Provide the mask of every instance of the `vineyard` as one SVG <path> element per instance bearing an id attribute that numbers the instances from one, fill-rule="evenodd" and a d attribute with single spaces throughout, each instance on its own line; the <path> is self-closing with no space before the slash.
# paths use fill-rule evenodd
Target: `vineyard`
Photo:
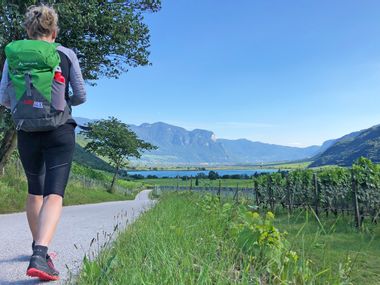
<path id="1" fill-rule="evenodd" d="M 351 215 L 355 220 L 356 226 L 360 228 L 364 220 L 367 219 L 376 224 L 380 214 L 380 167 L 369 160 L 365 158 L 361 158 L 350 168 L 332 167 L 315 170 L 308 169 L 304 170 L 296 170 L 288 172 L 279 172 L 268 174 L 253 175 L 252 180 L 252 187 L 239 188 L 223 187 L 219 183 L 219 187 L 193 187 L 191 182 L 190 187 L 164 186 L 159 188 L 163 190 L 180 190 L 189 189 L 194 191 L 203 190 L 214 192 L 218 194 L 229 192 L 233 195 L 234 199 L 238 200 L 241 195 L 251 198 L 255 207 L 276 211 L 279 207 L 285 209 L 290 213 L 299 208 L 312 210 L 317 217 L 324 215 Z"/>

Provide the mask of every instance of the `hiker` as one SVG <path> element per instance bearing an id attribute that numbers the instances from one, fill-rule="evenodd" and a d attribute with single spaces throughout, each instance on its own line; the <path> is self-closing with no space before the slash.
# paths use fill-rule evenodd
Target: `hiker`
<path id="1" fill-rule="evenodd" d="M 33 251 L 27 271 L 27 276 L 36 277 L 47 281 L 59 279 L 59 273 L 55 268 L 51 258 L 47 252 L 61 214 L 64 192 L 67 184 L 75 146 L 75 135 L 74 130 L 77 125 L 71 114 L 71 107 L 84 103 L 86 99 L 84 83 L 76 54 L 72 50 L 55 43 L 58 32 L 58 15 L 52 7 L 42 4 L 29 7 L 26 13 L 24 24 L 29 40 L 14 41 L 5 48 L 6 57 L 0 87 L 0 104 L 10 109 L 16 128 L 18 141 L 17 145 L 21 161 L 24 168 L 28 183 L 28 195 L 26 203 L 27 218 L 33 239 L 32 246 Z M 69 96 L 69 84 L 74 95 Z"/>

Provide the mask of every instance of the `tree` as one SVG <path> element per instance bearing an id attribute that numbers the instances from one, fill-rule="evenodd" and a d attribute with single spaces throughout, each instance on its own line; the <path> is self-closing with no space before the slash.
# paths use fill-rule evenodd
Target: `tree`
<path id="1" fill-rule="evenodd" d="M 161 5 L 160 0 L 130 0 L 126 1 L 114 0 L 103 1 L 97 0 L 76 1 L 72 0 L 50 0 L 46 1 L 26 0 L 7 1 L 1 0 L 0 11 L 0 65 L 0 73 L 2 72 L 5 59 L 4 47 L 13 40 L 23 39 L 27 36 L 22 26 L 24 15 L 28 7 L 42 2 L 52 5 L 58 11 L 60 31 L 57 40 L 61 44 L 73 49 L 76 53 L 79 59 L 84 79 L 90 84 L 94 84 L 96 80 L 102 77 L 117 78 L 131 67 L 149 65 L 149 51 L 150 41 L 149 28 L 143 21 L 143 12 L 155 12 L 159 10 Z M 4 107 L 0 105 L 0 121 L 7 122 L 0 136 L 1 141 L 0 148 L 0 169 L 3 169 L 16 144 L 16 133 L 10 119 L 10 114 Z"/>
<path id="2" fill-rule="evenodd" d="M 128 128 L 126 124 L 111 116 L 109 119 L 98 120 L 88 124 L 89 130 L 81 131 L 84 136 L 91 141 L 84 148 L 100 156 L 107 158 L 115 170 L 109 192 L 114 192 L 113 187 L 120 169 L 127 166 L 129 157 L 140 158 L 143 150 L 150 150 L 157 149 L 157 147 L 138 138 L 136 134 Z"/>
<path id="3" fill-rule="evenodd" d="M 211 180 L 215 180 L 219 178 L 219 174 L 217 172 L 213 171 L 209 171 L 208 178 Z"/>

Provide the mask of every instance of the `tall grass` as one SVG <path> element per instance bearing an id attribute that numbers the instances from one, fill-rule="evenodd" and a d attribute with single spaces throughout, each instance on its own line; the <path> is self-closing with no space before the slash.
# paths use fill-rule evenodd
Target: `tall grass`
<path id="1" fill-rule="evenodd" d="M 380 284 L 380 225 L 375 225 L 371 223 L 364 225 L 362 231 L 356 231 L 354 221 L 351 216 L 338 215 L 337 217 L 330 215 L 329 217 L 321 216 L 318 220 L 312 212 L 304 210 L 298 210 L 292 216 L 279 212 L 275 221 L 275 225 L 280 229 L 288 232 L 287 238 L 290 242 L 293 249 L 302 253 L 307 259 L 312 259 L 314 268 L 328 268 L 327 276 L 334 276 L 346 266 L 346 272 L 349 276 L 353 284 Z"/>
<path id="2" fill-rule="evenodd" d="M 196 193 L 182 192 L 184 193 L 164 193 L 159 202 L 154 208 L 144 214 L 122 234 L 93 261 L 85 260 L 82 271 L 75 284 L 350 284 L 345 275 L 345 269 L 333 276 L 325 274 L 325 269 L 313 268 L 312 261 L 303 257 L 302 252 L 298 253 L 292 250 L 283 232 L 278 231 L 273 224 L 273 214 L 269 213 L 263 216 L 248 210 L 247 205 L 235 205 L 230 202 L 220 204 L 216 197 L 208 195 L 203 196 Z"/>

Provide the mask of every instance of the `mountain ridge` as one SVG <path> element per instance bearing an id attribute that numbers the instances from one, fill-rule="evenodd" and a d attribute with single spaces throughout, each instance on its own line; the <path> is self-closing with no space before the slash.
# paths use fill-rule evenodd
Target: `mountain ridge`
<path id="1" fill-rule="evenodd" d="M 253 141 L 243 138 L 233 140 L 229 139 L 217 138 L 214 132 L 207 130 L 197 128 L 192 130 L 187 130 L 182 127 L 176 126 L 163 122 L 157 122 L 153 123 L 143 123 L 139 125 L 129 124 L 130 129 L 136 133 L 138 137 L 159 147 L 157 150 L 150 152 L 144 154 L 140 161 L 153 164 L 224 164 L 228 165 L 237 164 L 262 163 L 273 162 L 283 162 L 311 158 L 317 154 L 321 146 L 311 146 L 302 148 L 265 143 L 257 141 Z M 84 118 L 75 118 L 79 124 L 84 125 L 92 120 Z"/>
<path id="2" fill-rule="evenodd" d="M 139 125 L 128 125 L 140 138 L 158 146 L 158 150 L 145 153 L 138 163 L 161 164 L 173 165 L 178 164 L 208 165 L 217 164 L 222 165 L 255 164 L 275 162 L 313 161 L 309 167 L 316 167 L 326 165 L 333 165 L 350 166 L 360 156 L 366 157 L 376 162 L 380 162 L 380 125 L 376 125 L 369 128 L 347 134 L 337 139 L 326 140 L 321 146 L 294 147 L 249 140 L 245 138 L 229 139 L 217 138 L 212 131 L 201 129 L 186 130 L 185 128 L 168 124 L 164 122 L 156 122 L 154 123 L 143 123 Z M 84 118 L 75 118 L 79 124 L 84 125 L 92 120 Z"/>
<path id="3" fill-rule="evenodd" d="M 315 167 L 328 165 L 351 166 L 355 160 L 362 156 L 370 159 L 375 162 L 380 162 L 380 125 L 375 125 L 375 126 L 348 134 L 336 140 L 335 143 L 314 158 L 310 167 Z"/>

